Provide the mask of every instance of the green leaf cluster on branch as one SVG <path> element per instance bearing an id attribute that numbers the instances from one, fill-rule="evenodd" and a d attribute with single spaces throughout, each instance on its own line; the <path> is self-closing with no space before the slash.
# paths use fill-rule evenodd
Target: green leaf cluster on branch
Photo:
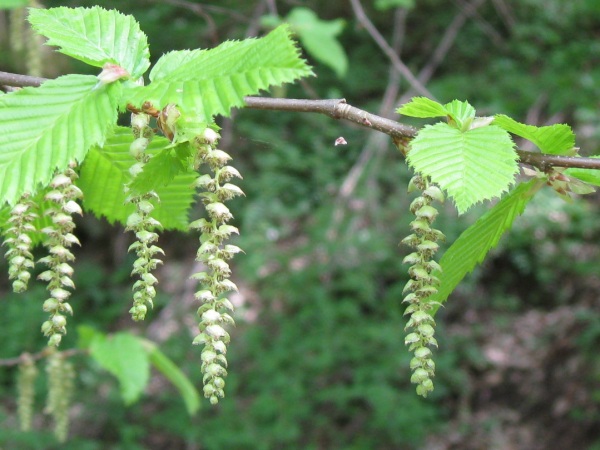
<path id="1" fill-rule="evenodd" d="M 476 117 L 474 108 L 466 102 L 454 101 L 443 105 L 423 97 L 417 97 L 397 110 L 401 114 L 422 118 L 444 117 L 447 121 L 424 127 L 410 143 L 397 142 L 398 147 L 407 157 L 407 163 L 426 179 L 439 185 L 454 200 L 459 213 L 463 213 L 477 202 L 501 196 L 515 181 L 518 157 L 510 133 L 529 140 L 545 154 L 576 156 L 577 150 L 571 128 L 561 124 L 545 127 L 538 127 L 522 124 L 504 115 L 492 117 Z M 524 210 L 527 204 L 543 184 L 547 184 L 565 199 L 570 199 L 570 193 L 587 194 L 596 190 L 576 176 L 591 172 L 584 170 L 564 175 L 564 168 L 549 168 L 545 172 L 524 168 L 524 174 L 534 178 L 518 185 L 458 238 L 444 254 L 438 266 L 431 270 L 416 270 L 414 263 L 423 265 L 423 256 L 413 253 L 405 258 L 404 263 L 414 264 L 409 270 L 410 280 L 406 289 L 414 291 L 413 286 L 426 280 L 433 284 L 428 295 L 417 295 L 419 291 L 413 292 L 403 301 L 410 304 L 405 312 L 412 315 L 408 326 L 418 329 L 419 324 L 433 325 L 434 314 L 468 272 L 484 260 L 487 253 L 497 245 L 502 235 L 511 228 L 514 221 Z M 413 332 L 407 336 L 406 342 L 414 351 L 420 350 L 425 357 L 421 363 L 414 357 L 410 367 L 414 371 L 412 381 L 418 384 L 417 392 L 425 396 L 433 387 L 431 380 L 434 368 L 430 350 L 425 347 L 423 333 Z M 402 241 L 417 248 L 422 226 L 417 219 L 410 224 L 415 233 Z M 423 316 L 417 324 L 414 319 L 415 310 Z M 587 181 L 595 180 L 588 175 Z"/>
<path id="2" fill-rule="evenodd" d="M 45 219 L 53 224 L 42 228 L 49 255 L 41 259 L 50 267 L 40 277 L 49 283 L 50 298 L 43 303 L 50 316 L 42 327 L 51 345 L 58 345 L 67 328 L 65 314 L 72 314 L 67 288 L 73 289 L 70 245 L 77 242 L 71 215 L 81 212 L 80 201 L 86 211 L 125 225 L 138 239 L 130 248 L 138 257 L 132 272 L 141 278 L 134 283 L 133 319 L 142 320 L 151 306 L 158 280 L 151 272 L 159 264 L 156 228 L 187 230 L 188 212 L 198 187 L 207 216 L 188 226 L 201 234 L 197 260 L 207 268 L 193 277 L 203 283 L 195 297 L 201 302 L 199 332 L 193 343 L 204 345 L 201 356 L 205 396 L 214 404 L 224 395 L 229 335 L 224 326 L 234 324 L 227 292 L 236 291 L 228 261 L 242 249 L 225 241 L 239 230 L 228 223 L 234 216 L 224 202 L 243 192 L 229 181 L 242 175 L 229 163 L 230 155 L 216 147 L 219 136 L 213 119 L 247 103 L 263 109 L 314 111 L 349 120 L 390 134 L 416 173 L 413 184 L 423 192 L 410 209 L 418 217 L 410 224 L 414 234 L 403 241 L 417 250 L 405 258 L 411 279 L 407 286 L 408 346 L 415 354 L 411 366 L 418 393 L 425 396 L 433 389 L 434 364 L 428 346 L 435 345 L 433 315 L 463 277 L 485 258 L 534 195 L 546 183 L 564 198 L 594 190 L 585 182 L 600 186 L 600 176 L 591 170 L 554 168 L 556 161 L 578 164 L 574 136 L 569 126 L 535 127 L 518 123 L 507 116 L 477 117 L 472 105 L 456 100 L 443 105 L 420 96 L 397 110 L 401 114 L 422 118 L 444 118 L 443 122 L 425 126 L 419 131 L 366 113 L 339 101 L 307 105 L 310 101 L 293 100 L 286 107 L 281 99 L 248 99 L 248 95 L 313 74 L 301 57 L 286 25 L 280 26 L 263 38 L 224 43 L 214 49 L 175 51 L 163 55 L 149 73 L 147 86 L 142 78 L 150 65 L 147 38 L 132 17 L 98 7 L 72 9 L 63 7 L 46 10 L 31 9 L 29 19 L 35 29 L 63 53 L 102 70 L 97 77 L 71 74 L 0 96 L 0 204 L 13 215 L 3 227 L 14 290 L 25 290 L 33 263 L 31 253 L 35 199 L 46 197 Z M 116 336 L 113 340 L 96 336 L 88 348 L 95 359 L 121 381 L 123 397 L 128 403 L 138 398 L 147 381 L 148 360 L 161 370 L 187 395 L 191 391 L 166 358 L 147 342 Z M 431 227 L 437 213 L 430 203 L 443 197 L 442 190 L 453 200 L 460 214 L 479 202 L 507 194 L 462 235 L 444 254 L 439 264 L 432 259 L 443 233 Z M 532 179 L 515 186 L 519 158 L 525 164 L 536 160 L 536 155 L 516 151 L 511 134 L 530 140 L 543 152 L 535 170 L 524 171 Z M 53 353 L 49 371 L 54 393 L 69 391 L 70 369 Z M 145 353 L 136 364 L 140 370 L 134 377 L 126 371 L 121 351 L 138 352 L 143 346 Z M 132 112 L 132 128 L 116 126 L 118 112 Z M 64 406 L 54 394 L 48 410 L 62 414 Z M 66 435 L 65 415 L 57 416 L 60 437 Z M 331 39 L 341 24 L 335 29 L 317 25 Z M 23 412 L 29 400 L 27 385 L 23 384 Z M 188 396 L 190 413 L 198 409 L 192 396 Z M 154 136 L 152 118 L 164 136 Z M 23 365 L 24 383 L 33 372 Z M 333 68 L 341 75 L 346 67 L 341 63 Z M 315 46 L 314 36 L 303 38 Z"/>
<path id="3" fill-rule="evenodd" d="M 140 276 L 133 286 L 134 304 L 130 311 L 134 320 L 143 319 L 152 303 L 158 278 L 151 272 L 161 262 L 155 255 L 163 251 L 155 245 L 157 228 L 188 230 L 188 211 L 195 198 L 192 186 L 200 187 L 209 218 L 202 232 L 198 260 L 205 264 L 210 275 L 200 293 L 200 334 L 193 343 L 205 343 L 201 356 L 206 395 L 214 404 L 223 394 L 228 336 L 221 326 L 234 320 L 224 309 L 231 309 L 231 302 L 220 295 L 235 288 L 227 261 L 241 249 L 222 242 L 238 229 L 225 223 L 233 217 L 223 202 L 242 192 L 228 181 L 241 174 L 226 163 L 230 156 L 214 147 L 218 136 L 213 122 L 215 115 L 228 115 L 233 108 L 243 106 L 245 96 L 312 74 L 291 37 L 289 27 L 283 24 L 263 38 L 226 42 L 213 49 L 176 51 L 163 55 L 150 72 L 147 86 L 142 78 L 150 65 L 147 38 L 133 17 L 99 7 L 74 9 L 62 7 L 45 10 L 32 8 L 28 18 L 34 28 L 62 53 L 101 69 L 98 76 L 68 75 L 0 96 L 0 206 L 12 210 L 12 218 L 3 226 L 15 291 L 25 290 L 33 264 L 31 251 L 34 214 L 32 199 L 45 194 L 45 221 L 52 224 L 41 229 L 48 254 L 40 260 L 49 266 L 39 277 L 48 283 L 49 296 L 43 307 L 51 316 L 41 327 L 51 346 L 57 346 L 66 332 L 66 315 L 74 312 L 67 300 L 75 287 L 71 279 L 74 256 L 67 247 L 77 242 L 71 216 L 84 210 L 123 224 L 135 234 L 136 240 L 129 249 L 138 255 L 131 274 Z M 67 436 L 64 404 L 69 388 L 67 366 L 58 355 L 52 357 L 49 374 L 52 388 L 48 409 L 56 415 L 59 437 Z M 125 383 L 129 375 L 111 365 L 113 351 L 97 339 L 89 350 Z M 190 389 L 161 354 L 154 351 L 149 355 L 183 392 Z M 132 112 L 131 128 L 116 126 L 118 112 Z M 204 164 L 213 172 L 212 178 L 198 177 L 197 169 Z M 163 136 L 155 136 L 150 121 L 154 117 Z M 135 400 L 140 392 L 127 390 L 127 401 Z M 198 408 L 190 401 L 190 414 Z M 212 293 L 209 297 L 202 295 L 205 290 Z"/>

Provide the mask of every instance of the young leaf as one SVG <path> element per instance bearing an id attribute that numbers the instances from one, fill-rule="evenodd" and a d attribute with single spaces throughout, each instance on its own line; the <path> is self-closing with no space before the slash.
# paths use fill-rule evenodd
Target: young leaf
<path id="1" fill-rule="evenodd" d="M 99 334 L 94 337 L 90 345 L 90 354 L 98 364 L 111 373 L 119 380 L 121 395 L 126 404 L 131 404 L 138 400 L 149 380 L 149 358 L 139 338 L 127 333 L 118 333 L 109 338 Z"/>
<path id="2" fill-rule="evenodd" d="M 437 293 L 430 297 L 429 301 L 443 303 L 457 286 L 467 273 L 471 272 L 475 266 L 483 261 L 488 252 L 496 246 L 504 232 L 510 229 L 516 217 L 522 214 L 527 204 L 543 184 L 542 180 L 534 179 L 524 183 L 520 184 L 466 230 L 461 235 L 444 254 L 440 261 L 443 271 L 432 274 L 440 279 L 440 287 Z"/>
<path id="3" fill-rule="evenodd" d="M 433 125 L 426 125 L 412 142 L 407 158 L 409 163 L 416 171 L 428 176 L 452 197 L 460 214 L 464 213 L 472 205 L 480 201 L 498 196 L 507 189 L 514 179 L 514 175 L 518 172 L 517 156 L 513 148 L 513 143 L 507 132 L 498 127 L 489 126 L 463 131 L 444 123 L 440 123 Z"/>
<path id="4" fill-rule="evenodd" d="M 227 115 L 233 107 L 243 106 L 243 96 L 255 94 L 271 86 L 293 81 L 304 76 L 312 75 L 310 68 L 299 56 L 299 51 L 290 36 L 289 27 L 282 25 L 261 39 L 248 39 L 238 42 L 228 41 L 211 50 L 175 51 L 163 55 L 153 68 L 150 74 L 151 85 L 133 88 L 131 103 L 139 107 L 143 102 L 148 101 L 161 108 L 170 103 L 177 104 L 180 109 L 199 116 L 198 120 L 210 123 L 215 115 Z"/>
<path id="5" fill-rule="evenodd" d="M 85 209 L 93 211 L 97 216 L 105 216 L 111 223 L 115 221 L 126 223 L 127 217 L 134 211 L 134 206 L 129 203 L 125 204 L 126 195 L 123 190 L 123 185 L 131 180 L 131 176 L 128 170 L 135 161 L 129 154 L 129 147 L 134 138 L 130 128 L 122 127 L 117 127 L 107 141 L 103 147 L 94 147 L 90 150 L 86 159 L 82 166 L 77 184 L 84 193 L 83 205 Z M 155 189 L 161 200 L 156 206 L 152 215 L 167 229 L 188 230 L 188 211 L 194 200 L 195 191 L 190 187 L 197 175 L 191 172 L 178 174 L 168 186 L 159 186 Z M 156 135 L 148 147 L 148 154 L 156 153 L 170 144 L 168 140 Z"/>
<path id="6" fill-rule="evenodd" d="M 185 404 L 188 413 L 191 417 L 198 411 L 201 405 L 199 393 L 186 375 L 162 352 L 158 348 L 154 343 L 144 340 L 143 343 L 150 359 L 150 363 L 168 379 L 178 390 Z"/>
<path id="7" fill-rule="evenodd" d="M 600 186 L 600 170 L 594 169 L 590 169 L 572 168 L 564 171 L 564 174 L 573 177 L 577 178 L 582 181 L 596 186 Z M 600 158 L 600 155 L 596 155 L 591 158 Z"/>
<path id="8" fill-rule="evenodd" d="M 106 132 L 112 128 L 117 118 L 117 107 L 121 91 L 121 83 L 114 83 L 94 89 L 98 80 L 95 76 L 75 75 L 67 75 L 54 80 L 47 81 L 39 88 L 25 88 L 0 98 L 0 204 L 7 202 L 12 205 L 24 192 L 34 193 L 40 185 L 46 185 L 50 180 L 56 168 L 65 168 L 73 160 L 82 161 L 91 145 L 103 143 Z"/>
<path id="9" fill-rule="evenodd" d="M 340 78 L 344 77 L 347 71 L 348 61 L 346 54 L 340 43 L 336 38 L 341 32 L 344 26 L 344 20 L 340 19 L 329 21 L 320 20 L 316 14 L 308 8 L 302 7 L 295 7 L 288 15 L 286 19 L 293 27 L 302 45 L 312 57 L 333 69 Z"/>
<path id="10" fill-rule="evenodd" d="M 141 31 L 138 22 L 131 16 L 122 14 L 113 10 L 108 11 L 98 6 L 90 8 L 72 8 L 62 7 L 47 9 L 31 9 L 28 19 L 36 31 L 48 38 L 47 44 L 60 47 L 58 51 L 96 67 L 101 67 L 108 62 L 116 64 L 127 70 L 134 80 L 140 77 L 149 67 L 149 53 L 146 35 Z"/>
<path id="11" fill-rule="evenodd" d="M 459 128 L 464 129 L 469 129 L 462 126 L 465 124 L 470 124 L 475 117 L 475 110 L 468 102 L 464 102 L 457 100 L 453 100 L 453 101 L 444 105 L 445 108 L 449 115 L 457 124 Z"/>
<path id="12" fill-rule="evenodd" d="M 563 124 L 557 124 L 549 126 L 539 127 L 520 123 L 505 115 L 496 115 L 493 124 L 498 126 L 509 132 L 524 138 L 532 142 L 544 153 L 560 155 L 570 155 L 574 154 L 575 136 L 570 126 Z"/>
<path id="13" fill-rule="evenodd" d="M 425 118 L 446 117 L 448 114 L 448 110 L 441 104 L 425 97 L 414 97 L 407 103 L 398 108 L 396 112 L 407 116 L 421 118 Z"/>

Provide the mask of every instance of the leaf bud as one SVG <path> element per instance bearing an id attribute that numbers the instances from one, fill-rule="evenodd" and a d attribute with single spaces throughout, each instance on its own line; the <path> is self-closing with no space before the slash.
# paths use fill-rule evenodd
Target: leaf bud
<path id="1" fill-rule="evenodd" d="M 129 72 L 122 67 L 117 64 L 107 62 L 103 65 L 103 69 L 97 77 L 101 85 L 112 83 L 120 79 L 130 77 Z"/>

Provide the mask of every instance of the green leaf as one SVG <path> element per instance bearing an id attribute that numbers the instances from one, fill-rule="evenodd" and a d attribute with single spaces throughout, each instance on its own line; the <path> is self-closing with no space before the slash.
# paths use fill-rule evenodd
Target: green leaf
<path id="1" fill-rule="evenodd" d="M 395 8 L 401 8 L 412 9 L 415 5 L 415 0 L 375 0 L 375 8 L 380 11 Z"/>
<path id="2" fill-rule="evenodd" d="M 198 411 L 201 405 L 199 393 L 186 375 L 162 352 L 158 348 L 154 343 L 144 340 L 143 343 L 148 353 L 151 364 L 167 378 L 178 390 L 185 404 L 188 413 L 191 417 Z"/>
<path id="3" fill-rule="evenodd" d="M 39 88 L 25 88 L 10 94 L 0 97 L 0 204 L 7 202 L 12 205 L 24 192 L 35 193 L 40 184 L 46 186 L 53 175 L 56 168 L 63 169 L 73 160 L 82 161 L 91 145 L 103 143 L 107 131 L 111 129 L 117 118 L 117 107 L 121 92 L 121 83 L 114 83 L 94 89 L 98 80 L 95 76 L 75 75 L 67 75 L 54 80 L 47 81 Z"/>
<path id="4" fill-rule="evenodd" d="M 97 335 L 90 344 L 90 354 L 98 364 L 111 373 L 119 380 L 121 395 L 126 404 L 131 404 L 139 399 L 149 381 L 149 358 L 139 338 L 127 333 L 117 333 L 110 337 L 106 337 L 102 335 Z"/>
<path id="5" fill-rule="evenodd" d="M 424 118 L 446 117 L 448 113 L 447 109 L 439 103 L 424 97 L 413 97 L 410 102 L 403 105 L 397 109 L 397 113 L 411 117 Z"/>
<path id="6" fill-rule="evenodd" d="M 96 67 L 101 67 L 108 62 L 116 64 L 127 70 L 133 79 L 139 78 L 149 67 L 149 53 L 146 35 L 141 31 L 138 22 L 131 16 L 122 14 L 114 10 L 106 10 L 98 6 L 90 8 L 72 8 L 62 7 L 47 9 L 30 9 L 29 20 L 35 30 L 48 38 L 47 44 L 60 47 L 58 51 Z"/>
<path id="7" fill-rule="evenodd" d="M 475 223 L 465 230 L 444 254 L 440 261 L 442 272 L 433 273 L 440 279 L 440 287 L 438 293 L 430 297 L 430 301 L 443 303 L 461 281 L 467 273 L 471 272 L 477 264 L 481 263 L 489 251 L 497 245 L 504 232 L 510 229 L 516 217 L 522 214 L 527 204 L 543 184 L 541 180 L 534 179 L 519 185 L 502 199 L 491 209 L 478 219 Z"/>
<path id="8" fill-rule="evenodd" d="M 150 74 L 151 85 L 133 89 L 131 103 L 138 107 L 146 100 L 161 108 L 172 102 L 187 113 L 197 115 L 199 120 L 210 123 L 215 115 L 228 115 L 232 108 L 243 106 L 244 96 L 258 93 L 272 85 L 279 85 L 312 74 L 311 70 L 299 56 L 299 52 L 290 36 L 289 28 L 283 24 L 263 38 L 240 41 L 228 41 L 211 50 L 175 51 L 163 55 L 153 68 Z"/>
<path id="9" fill-rule="evenodd" d="M 596 169 L 571 168 L 564 171 L 564 174 L 570 176 L 577 178 L 582 181 L 596 186 L 600 186 L 600 170 Z M 600 158 L 600 155 L 596 155 L 591 158 Z"/>
<path id="10" fill-rule="evenodd" d="M 156 190 L 167 185 L 179 174 L 187 171 L 186 161 L 191 154 L 191 148 L 188 141 L 174 147 L 168 146 L 155 155 L 144 167 L 142 172 L 136 176 L 135 180 L 132 182 L 131 187 L 135 192 L 143 193 L 152 190 Z"/>
<path id="11" fill-rule="evenodd" d="M 533 143 L 544 153 L 560 155 L 574 155 L 575 136 L 570 126 L 563 124 L 557 124 L 549 126 L 539 127 L 520 123 L 505 115 L 496 115 L 493 124 L 498 126 L 509 132 L 526 139 Z"/>
<path id="12" fill-rule="evenodd" d="M 469 127 L 463 125 L 469 125 L 475 117 L 475 109 L 467 102 L 457 100 L 453 100 L 452 102 L 448 103 L 444 106 L 449 116 L 455 121 L 459 128 L 465 130 Z"/>
<path id="13" fill-rule="evenodd" d="M 513 148 L 513 143 L 507 132 L 498 127 L 489 126 L 463 131 L 444 123 L 425 126 L 411 143 L 407 158 L 409 163 L 416 171 L 428 176 L 452 197 L 460 215 L 470 207 L 480 201 L 498 196 L 507 189 L 514 179 L 514 175 L 518 172 L 517 156 Z"/>
<path id="14" fill-rule="evenodd" d="M 326 65 L 335 71 L 336 75 L 341 78 L 345 76 L 348 66 L 348 58 L 342 46 L 336 37 L 342 32 L 345 23 L 343 19 L 338 19 L 330 21 L 326 21 L 320 20 L 316 14 L 310 9 L 303 7 L 296 7 L 286 16 L 286 21 L 291 24 L 301 43 L 308 53 L 318 61 Z"/>
<path id="15" fill-rule="evenodd" d="M 117 127 L 102 148 L 94 146 L 90 151 L 81 169 L 77 184 L 84 193 L 83 204 L 86 210 L 90 210 L 99 216 L 105 216 L 110 223 L 117 221 L 125 225 L 128 215 L 134 211 L 134 205 L 124 203 L 126 196 L 123 190 L 123 185 L 131 180 L 129 169 L 135 162 L 129 153 L 129 147 L 134 138 L 131 129 L 126 127 Z M 198 175 L 193 172 L 177 174 L 168 186 L 160 186 L 155 189 L 160 198 L 160 202 L 151 215 L 160 222 L 165 229 L 188 230 L 188 210 L 194 201 L 195 193 L 194 189 L 190 187 Z M 168 140 L 156 135 L 147 149 L 149 154 L 155 154 L 171 144 Z"/>
<path id="16" fill-rule="evenodd" d="M 87 350 L 95 339 L 99 336 L 103 338 L 105 337 L 104 333 L 103 333 L 92 327 L 88 325 L 79 325 L 77 328 L 78 337 L 78 341 L 77 345 L 79 349 Z"/>

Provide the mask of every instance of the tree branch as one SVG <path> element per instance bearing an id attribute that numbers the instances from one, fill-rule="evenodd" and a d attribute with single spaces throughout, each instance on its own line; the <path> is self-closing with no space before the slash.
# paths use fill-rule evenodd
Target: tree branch
<path id="1" fill-rule="evenodd" d="M 387 42 L 370 20 L 366 14 L 359 0 L 350 0 L 354 12 L 357 19 L 377 44 L 383 52 L 389 59 L 396 70 L 404 76 L 404 77 L 414 90 L 427 97 L 434 99 L 433 95 L 425 87 L 413 74 L 409 68 L 403 63 L 395 51 Z"/>
<path id="2" fill-rule="evenodd" d="M 418 131 L 416 128 L 369 113 L 346 103 L 345 99 L 309 100 L 260 97 L 245 97 L 246 107 L 253 109 L 296 112 L 313 112 L 323 114 L 337 120 L 346 120 L 368 128 L 382 132 L 396 139 L 411 139 L 415 137 Z M 521 150 L 517 150 L 521 162 L 538 168 L 544 172 L 554 167 L 595 169 L 600 170 L 600 159 L 592 158 L 562 156 L 538 153 Z M 48 79 L 4 72 L 0 72 L 0 85 L 17 86 L 39 86 Z"/>

